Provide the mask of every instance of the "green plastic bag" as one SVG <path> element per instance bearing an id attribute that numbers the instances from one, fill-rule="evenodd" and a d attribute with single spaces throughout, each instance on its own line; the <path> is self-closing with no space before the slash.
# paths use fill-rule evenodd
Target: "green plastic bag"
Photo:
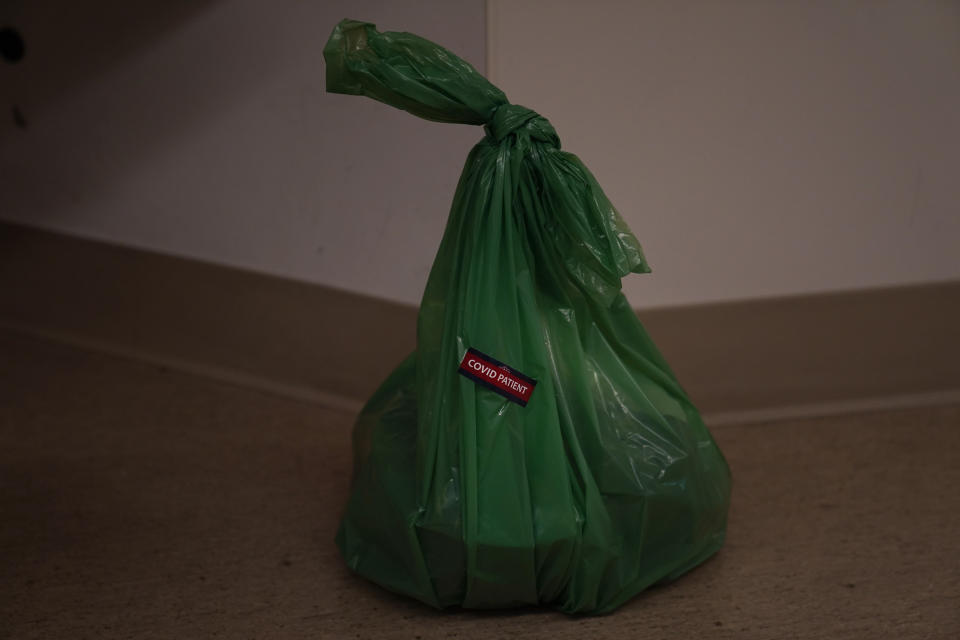
<path id="1" fill-rule="evenodd" d="M 551 123 L 531 110 L 514 104 L 467 63 L 436 44 L 408 33 L 379 33 L 372 24 L 346 20 L 337 25 L 325 49 L 328 91 L 367 96 L 433 121 L 485 125 L 486 135 L 468 155 L 420 308 L 416 351 L 397 367 L 363 408 L 354 430 L 355 467 L 352 493 L 336 540 L 350 569 L 386 588 L 438 607 L 488 608 L 548 603 L 568 613 L 607 613 L 650 585 L 676 578 L 713 555 L 723 544 L 730 493 L 730 470 L 698 414 L 620 291 L 622 276 L 649 271 L 639 244 L 579 158 L 563 151 Z"/>

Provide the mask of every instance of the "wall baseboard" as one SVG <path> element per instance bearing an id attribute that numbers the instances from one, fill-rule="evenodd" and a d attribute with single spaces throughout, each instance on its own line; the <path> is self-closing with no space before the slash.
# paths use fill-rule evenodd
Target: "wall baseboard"
<path id="1" fill-rule="evenodd" d="M 354 411 L 415 344 L 416 308 L 316 285 L 29 228 L 0 221 L 0 327 L 212 377 L 228 382 Z M 647 310 L 637 312 L 690 394 L 712 423 L 741 422 L 960 401 L 960 282 Z"/>

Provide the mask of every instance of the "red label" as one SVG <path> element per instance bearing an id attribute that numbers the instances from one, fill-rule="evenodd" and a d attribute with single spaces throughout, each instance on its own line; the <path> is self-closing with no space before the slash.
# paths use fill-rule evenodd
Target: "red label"
<path id="1" fill-rule="evenodd" d="M 537 383 L 536 381 L 503 363 L 475 349 L 469 348 L 464 356 L 459 366 L 460 374 L 522 406 L 526 406 Z"/>

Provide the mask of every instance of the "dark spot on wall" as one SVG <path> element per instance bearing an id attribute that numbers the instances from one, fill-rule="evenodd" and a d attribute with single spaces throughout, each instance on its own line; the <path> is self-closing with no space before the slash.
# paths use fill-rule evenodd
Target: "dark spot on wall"
<path id="1" fill-rule="evenodd" d="M 0 28 L 0 56 L 8 62 L 13 63 L 19 62 L 23 57 L 25 53 L 25 45 L 21 35 L 16 29 L 9 27 Z"/>
<path id="2" fill-rule="evenodd" d="M 26 129 L 28 124 L 25 116 L 19 108 L 15 104 L 11 110 L 14 123 L 18 128 L 22 129 Z"/>

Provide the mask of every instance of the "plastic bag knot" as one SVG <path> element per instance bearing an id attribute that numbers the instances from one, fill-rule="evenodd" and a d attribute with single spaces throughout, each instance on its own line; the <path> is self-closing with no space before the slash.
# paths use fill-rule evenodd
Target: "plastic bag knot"
<path id="1" fill-rule="evenodd" d="M 498 143 L 502 141 L 511 134 L 525 133 L 534 139 L 544 142 L 550 143 L 559 148 L 560 142 L 554 129 L 547 119 L 536 112 L 523 106 L 509 103 L 498 106 L 494 111 L 491 118 L 485 127 L 488 136 Z"/>

